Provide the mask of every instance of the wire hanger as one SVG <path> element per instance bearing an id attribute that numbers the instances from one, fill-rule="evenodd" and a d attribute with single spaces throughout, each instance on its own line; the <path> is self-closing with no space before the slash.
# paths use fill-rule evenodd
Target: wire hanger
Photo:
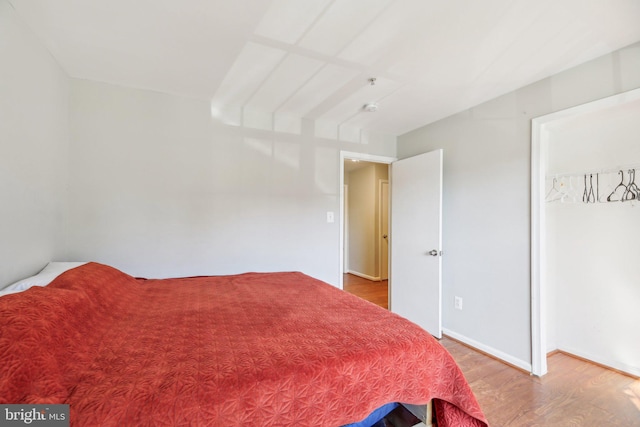
<path id="1" fill-rule="evenodd" d="M 593 183 L 593 174 L 589 174 L 589 186 L 587 186 L 587 174 L 585 174 L 584 177 L 584 181 L 585 189 L 583 195 L 583 202 L 586 203 L 595 203 L 596 199 L 594 192 Z"/>
<path id="2" fill-rule="evenodd" d="M 640 199 L 640 188 L 636 185 L 635 181 L 635 177 L 636 171 L 637 170 L 633 169 L 633 180 L 631 184 L 630 184 L 633 188 L 636 194 L 636 199 Z"/>
<path id="3" fill-rule="evenodd" d="M 548 202 L 561 201 L 565 197 L 564 193 L 557 188 L 558 180 L 555 176 L 552 181 L 552 186 L 551 188 L 548 192 L 545 197 L 545 201 Z"/>
<path id="4" fill-rule="evenodd" d="M 635 182 L 635 169 L 628 170 L 629 179 L 629 183 L 626 187 L 626 191 L 624 193 L 622 197 L 622 201 L 628 201 L 638 199 L 640 196 L 640 190 Z"/>
<path id="5" fill-rule="evenodd" d="M 627 185 L 624 184 L 624 174 L 623 170 L 620 170 L 619 173 L 621 176 L 621 180 L 619 184 L 618 184 L 607 198 L 607 201 L 610 202 L 618 201 L 622 201 L 624 196 L 628 190 Z M 617 193 L 620 188 L 622 188 L 622 194 L 619 199 L 613 199 L 612 197 Z"/>

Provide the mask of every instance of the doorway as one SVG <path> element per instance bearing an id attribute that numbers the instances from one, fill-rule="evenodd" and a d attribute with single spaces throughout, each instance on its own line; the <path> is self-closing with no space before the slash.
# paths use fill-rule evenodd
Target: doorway
<path id="1" fill-rule="evenodd" d="M 348 225 L 346 213 L 353 214 L 348 206 L 356 194 L 352 185 L 349 185 L 346 175 L 353 168 L 365 167 L 369 165 L 377 165 L 386 169 L 388 178 L 389 166 L 396 158 L 358 153 L 340 152 L 340 188 L 343 192 L 340 196 L 340 279 L 340 288 L 345 289 L 344 275 L 351 271 L 358 273 L 365 279 L 380 281 L 380 273 L 388 272 L 388 251 L 386 261 L 382 259 L 382 263 L 386 263 L 387 270 L 383 271 L 379 269 L 382 242 L 377 240 L 382 238 L 383 233 L 380 225 L 379 204 L 376 212 L 369 212 L 374 219 L 370 222 L 372 229 L 368 237 L 360 236 L 362 240 L 372 242 L 365 254 L 366 260 L 358 265 L 350 265 L 353 261 L 349 255 L 348 246 L 354 246 L 354 238 L 348 235 L 353 234 L 354 224 Z M 374 198 L 379 200 L 382 183 L 372 182 Z M 374 267 L 373 274 L 370 266 L 373 262 Z"/>
<path id="2" fill-rule="evenodd" d="M 357 159 L 345 159 L 343 164 L 344 172 L 344 237 L 343 244 L 344 256 L 343 289 L 383 307 L 388 309 L 389 233 L 389 164 L 365 161 Z"/>
<path id="3" fill-rule="evenodd" d="M 374 281 L 378 281 L 387 279 L 388 250 L 387 246 L 388 228 L 388 212 L 383 211 L 388 208 L 388 191 L 384 191 L 388 186 L 389 167 L 385 164 L 370 162 L 346 160 L 344 165 L 345 171 L 345 239 L 344 244 L 346 256 L 345 272 Z"/>
<path id="4" fill-rule="evenodd" d="M 640 128 L 637 124 L 637 112 L 640 108 L 640 88 L 534 119 L 532 125 L 532 277 L 531 311 L 532 315 L 532 373 L 540 376 L 547 372 L 547 350 L 558 349 L 634 375 L 640 374 L 637 362 L 640 355 L 624 332 L 640 321 L 640 315 L 635 315 L 640 293 L 634 285 L 637 281 L 634 261 L 624 261 L 633 253 L 637 253 L 637 221 L 627 219 L 634 214 L 632 202 L 624 203 L 608 196 L 620 181 L 628 186 L 635 174 L 628 173 L 640 168 L 640 150 L 636 144 Z M 569 316 L 571 322 L 562 321 Z"/>
<path id="5" fill-rule="evenodd" d="M 389 173 L 390 214 L 389 253 L 389 267 L 388 305 L 392 311 L 416 323 L 440 339 L 442 331 L 442 194 L 442 176 L 443 150 L 439 149 L 400 160 L 384 157 L 342 152 L 340 156 L 340 188 L 344 192 L 344 160 L 351 159 L 391 165 Z M 345 219 L 344 194 L 340 194 L 340 245 L 339 249 L 340 273 L 346 272 L 343 264 Z M 344 276 L 340 274 L 340 288 L 344 290 Z M 349 189 L 349 196 L 355 192 Z"/>

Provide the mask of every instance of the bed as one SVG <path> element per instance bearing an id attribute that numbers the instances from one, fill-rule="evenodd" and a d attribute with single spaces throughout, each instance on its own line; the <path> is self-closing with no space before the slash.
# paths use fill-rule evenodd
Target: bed
<path id="1" fill-rule="evenodd" d="M 487 426 L 487 422 L 461 372 L 447 351 L 420 327 L 399 316 L 299 272 L 263 273 L 167 279 L 137 279 L 107 265 L 88 263 L 65 271 L 46 286 L 36 286 L 0 297 L 0 403 L 69 403 L 72 425 L 85 426 L 147 425 L 152 426 L 229 426 L 250 425 L 273 426 L 342 426 L 361 420 L 378 408 L 393 402 L 422 405 L 432 402 L 438 427 Z"/>

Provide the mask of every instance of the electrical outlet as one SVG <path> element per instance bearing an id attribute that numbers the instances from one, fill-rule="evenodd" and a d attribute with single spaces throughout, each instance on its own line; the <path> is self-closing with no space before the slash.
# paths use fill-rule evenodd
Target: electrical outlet
<path id="1" fill-rule="evenodd" d="M 463 301 L 462 297 L 456 296 L 455 295 L 454 302 L 454 307 L 459 310 L 462 310 L 463 306 Z"/>

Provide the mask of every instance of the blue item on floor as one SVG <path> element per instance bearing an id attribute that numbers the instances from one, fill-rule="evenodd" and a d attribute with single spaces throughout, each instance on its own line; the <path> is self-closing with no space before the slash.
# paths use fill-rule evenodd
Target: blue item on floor
<path id="1" fill-rule="evenodd" d="M 397 407 L 399 406 L 399 403 L 394 402 L 382 406 L 378 408 L 369 414 L 364 420 L 354 423 L 343 426 L 344 427 L 371 427 L 382 419 Z"/>

